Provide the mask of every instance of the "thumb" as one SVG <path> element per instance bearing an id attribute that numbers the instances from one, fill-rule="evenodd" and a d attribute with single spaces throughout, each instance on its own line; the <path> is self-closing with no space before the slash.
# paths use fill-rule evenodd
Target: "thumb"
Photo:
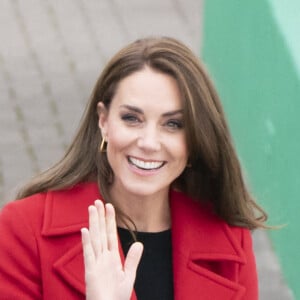
<path id="1" fill-rule="evenodd" d="M 124 266 L 124 271 L 128 280 L 132 282 L 133 285 L 136 275 L 136 271 L 142 255 L 143 251 L 143 244 L 139 242 L 134 242 L 136 243 L 132 244 L 127 254 Z"/>

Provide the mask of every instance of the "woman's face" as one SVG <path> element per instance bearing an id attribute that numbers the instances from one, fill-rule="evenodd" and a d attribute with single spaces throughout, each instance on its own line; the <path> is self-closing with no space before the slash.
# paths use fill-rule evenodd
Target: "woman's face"
<path id="1" fill-rule="evenodd" d="M 112 187 L 125 195 L 129 193 L 141 196 L 158 196 L 167 192 L 171 183 L 181 174 L 187 163 L 188 156 L 183 119 L 182 103 L 178 86 L 174 78 L 146 67 L 142 70 L 134 73 L 121 80 L 108 110 L 104 107 L 103 103 L 98 103 L 99 125 L 101 131 L 107 142 L 107 157 L 114 174 L 114 182 Z"/>

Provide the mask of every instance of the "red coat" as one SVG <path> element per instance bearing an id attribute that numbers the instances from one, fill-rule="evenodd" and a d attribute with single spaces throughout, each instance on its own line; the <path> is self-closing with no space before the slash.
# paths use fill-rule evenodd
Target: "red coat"
<path id="1" fill-rule="evenodd" d="M 79 184 L 70 190 L 38 194 L 22 200 L 11 202 L 2 209 L 0 216 L 0 299 L 18 299 L 22 300 L 33 299 L 65 300 L 74 299 L 84 299 L 85 288 L 84 279 L 84 268 L 80 232 L 80 228 L 88 226 L 87 207 L 100 197 L 96 183 Z M 174 281 L 174 299 L 179 300 L 218 300 L 236 300 L 240 299 L 253 300 L 258 299 L 256 270 L 252 247 L 251 235 L 248 230 L 237 227 L 230 227 L 207 210 L 181 193 L 171 191 L 170 199 L 172 224 L 173 271 Z M 133 295 L 132 300 L 137 298 Z"/>

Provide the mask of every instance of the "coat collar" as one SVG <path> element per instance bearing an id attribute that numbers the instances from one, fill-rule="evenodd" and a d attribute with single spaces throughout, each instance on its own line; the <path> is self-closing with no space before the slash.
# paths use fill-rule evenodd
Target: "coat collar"
<path id="1" fill-rule="evenodd" d="M 202 205 L 181 193 L 171 191 L 172 236 L 174 289 L 175 299 L 186 299 L 193 300 L 199 299 L 199 294 L 201 299 L 228 299 L 233 300 L 242 299 L 245 288 L 237 283 L 233 279 L 234 275 L 229 273 L 234 273 L 234 268 L 238 269 L 240 265 L 246 263 L 246 258 L 243 250 L 236 236 L 233 232 L 234 228 L 230 228 L 226 223 L 218 218 L 212 211 L 210 207 Z M 227 273 L 228 277 L 222 276 Z"/>
<path id="2" fill-rule="evenodd" d="M 46 194 L 44 216 L 42 231 L 42 236 L 50 236 L 63 235 L 75 233 L 78 233 L 82 227 L 88 227 L 88 206 L 93 204 L 96 199 L 101 199 L 97 184 L 93 182 L 88 182 L 86 183 L 82 183 L 68 189 L 59 191 L 51 191 Z"/>
<path id="3" fill-rule="evenodd" d="M 179 192 L 172 191 L 170 196 L 171 202 L 172 230 L 175 234 L 173 234 L 173 243 L 178 246 L 181 253 L 186 255 L 192 253 L 195 258 L 210 260 L 226 260 L 235 261 L 239 263 L 245 263 L 245 257 L 244 253 L 232 232 L 232 231 L 226 223 L 214 214 L 211 208 L 207 205 L 199 204 L 199 201 L 196 201 Z M 188 251 L 186 245 L 190 245 Z"/>
<path id="4" fill-rule="evenodd" d="M 222 261 L 226 261 L 237 265 L 246 263 L 245 255 L 236 237 L 228 226 L 211 212 L 209 208 L 203 207 L 180 192 L 171 191 L 170 198 L 172 225 L 172 236 L 174 287 L 175 299 L 186 299 L 187 291 L 190 300 L 198 299 L 201 294 L 203 299 L 212 299 L 210 295 L 224 295 L 223 299 L 241 299 L 243 292 L 243 287 L 231 280 L 217 274 L 205 267 L 205 263 L 210 263 Z M 83 183 L 65 191 L 49 192 L 46 197 L 42 235 L 46 237 L 51 237 L 79 233 L 81 228 L 88 226 L 88 218 L 87 207 L 101 197 L 96 183 Z M 54 268 L 61 276 L 67 282 L 82 293 L 85 294 L 83 258 L 80 239 L 77 244 L 55 262 Z M 136 299 L 134 294 L 132 299 Z"/>

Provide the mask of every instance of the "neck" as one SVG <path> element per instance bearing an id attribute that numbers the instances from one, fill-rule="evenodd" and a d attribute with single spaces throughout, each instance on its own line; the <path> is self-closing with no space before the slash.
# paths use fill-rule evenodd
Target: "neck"
<path id="1" fill-rule="evenodd" d="M 157 232 L 166 230 L 171 228 L 171 223 L 168 191 L 159 194 L 154 196 L 142 196 L 138 195 L 126 194 L 124 192 L 120 192 L 116 189 L 112 187 L 110 192 L 111 200 L 112 204 L 116 207 L 117 213 L 117 225 L 120 227 L 128 227 L 128 220 L 125 216 L 129 217 L 134 224 L 136 228 L 130 228 L 138 231 L 145 232 Z"/>

